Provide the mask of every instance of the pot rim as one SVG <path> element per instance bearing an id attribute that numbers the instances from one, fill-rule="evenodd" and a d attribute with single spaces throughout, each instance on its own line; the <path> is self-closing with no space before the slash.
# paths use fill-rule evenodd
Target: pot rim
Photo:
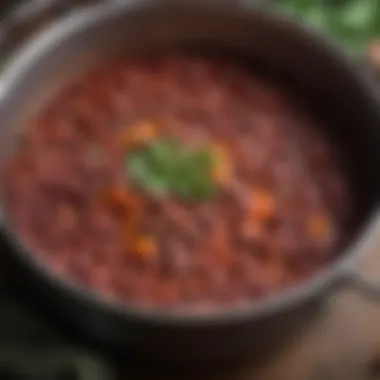
<path id="1" fill-rule="evenodd" d="M 46 264 L 32 255 L 29 248 L 7 224 L 6 210 L 2 216 L 2 227 L 14 249 L 14 254 L 45 279 L 51 286 L 67 292 L 74 297 L 90 303 L 111 313 L 155 324 L 188 325 L 228 324 L 262 318 L 294 307 L 306 300 L 312 298 L 330 286 L 344 282 L 351 272 L 354 262 L 363 250 L 362 246 L 366 244 L 368 237 L 378 219 L 379 210 L 375 209 L 350 244 L 331 265 L 305 283 L 268 296 L 262 300 L 255 300 L 227 309 L 223 307 L 201 313 L 185 308 L 167 311 L 152 307 L 144 308 L 113 300 L 109 300 L 63 276 L 58 275 Z M 121 13 L 130 12 L 146 7 L 157 9 L 163 7 L 175 7 L 182 10 L 206 7 L 217 12 L 234 12 L 249 17 L 256 13 L 271 23 L 277 23 L 283 28 L 291 28 L 293 33 L 322 46 L 326 53 L 338 62 L 340 66 L 350 73 L 352 79 L 369 94 L 374 93 L 373 89 L 361 74 L 355 64 L 348 62 L 343 54 L 315 34 L 296 23 L 274 13 L 257 7 L 248 6 L 244 4 L 235 5 L 204 3 L 173 3 L 169 1 L 129 0 L 130 1 L 114 2 L 87 7 L 46 27 L 30 40 L 23 44 L 9 60 L 0 76 L 0 103 L 4 101 L 7 93 L 28 70 L 32 63 L 47 50 L 71 38 L 97 20 L 106 20 Z M 371 98 L 375 106 L 375 95 Z"/>

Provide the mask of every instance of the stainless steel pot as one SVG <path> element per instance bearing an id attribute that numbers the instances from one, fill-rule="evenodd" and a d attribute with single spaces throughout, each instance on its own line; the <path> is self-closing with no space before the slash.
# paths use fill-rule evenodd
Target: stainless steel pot
<path id="1" fill-rule="evenodd" d="M 7 218 L 7 201 L 3 198 L 3 231 L 12 248 L 12 253 L 25 275 L 25 280 L 33 294 L 37 294 L 47 308 L 80 333 L 107 348 L 126 354 L 132 352 L 165 363 L 190 364 L 246 358 L 265 353 L 277 346 L 315 317 L 326 299 L 341 286 L 354 284 L 358 290 L 373 296 L 380 296 L 378 287 L 358 277 L 355 271 L 359 257 L 365 253 L 376 235 L 377 205 L 380 192 L 380 164 L 378 152 L 380 145 L 380 119 L 376 97 L 360 71 L 347 62 L 343 56 L 320 39 L 294 24 L 267 12 L 241 5 L 219 5 L 184 2 L 152 2 L 136 1 L 110 2 L 84 9 L 43 30 L 36 38 L 26 43 L 11 60 L 0 81 L 1 159 L 5 160 L 12 153 L 18 132 L 34 112 L 64 83 L 94 65 L 122 54 L 136 54 L 170 48 L 197 48 L 211 47 L 249 63 L 256 62 L 286 76 L 304 97 L 312 102 L 331 127 L 328 132 L 350 162 L 358 224 L 352 237 L 353 242 L 325 272 L 304 285 L 242 309 L 222 310 L 204 315 L 139 310 L 127 305 L 112 304 L 69 282 L 55 276 L 41 263 L 36 260 L 14 231 Z"/>

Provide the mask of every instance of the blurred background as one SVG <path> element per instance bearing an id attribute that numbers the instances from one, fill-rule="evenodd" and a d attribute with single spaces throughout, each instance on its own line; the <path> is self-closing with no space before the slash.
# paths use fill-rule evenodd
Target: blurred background
<path id="1" fill-rule="evenodd" d="M 281 0 L 272 2 L 270 6 L 301 20 L 309 26 L 320 30 L 330 38 L 345 49 L 352 54 L 359 56 L 368 52 L 368 47 L 375 43 L 380 36 L 380 2 L 376 0 Z"/>

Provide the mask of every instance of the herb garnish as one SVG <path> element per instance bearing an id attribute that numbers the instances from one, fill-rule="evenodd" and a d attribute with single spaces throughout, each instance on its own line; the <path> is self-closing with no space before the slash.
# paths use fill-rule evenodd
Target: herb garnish
<path id="1" fill-rule="evenodd" d="M 213 177 L 216 164 L 212 151 L 206 147 L 190 149 L 174 139 L 163 138 L 153 141 L 127 155 L 126 161 L 128 176 L 137 187 L 151 195 L 159 197 L 172 196 L 176 196 L 187 201 L 196 201 L 208 199 L 212 197 L 217 193 L 218 187 L 217 183 Z"/>

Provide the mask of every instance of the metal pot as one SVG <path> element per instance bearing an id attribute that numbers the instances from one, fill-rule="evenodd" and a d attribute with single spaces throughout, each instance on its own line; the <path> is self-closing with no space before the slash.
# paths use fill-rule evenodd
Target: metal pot
<path id="1" fill-rule="evenodd" d="M 328 132 L 349 161 L 350 165 L 357 216 L 357 223 L 351 244 L 329 268 L 308 283 L 242 309 L 216 311 L 206 315 L 192 315 L 160 311 L 142 311 L 126 305 L 112 304 L 70 282 L 57 277 L 42 263 L 34 259 L 33 255 L 17 235 L 7 219 L 7 201 L 3 198 L 3 231 L 12 248 L 12 254 L 23 271 L 30 290 L 39 296 L 45 306 L 78 332 L 98 343 L 102 347 L 126 354 L 132 352 L 164 363 L 189 364 L 227 361 L 255 356 L 266 353 L 294 334 L 317 314 L 326 299 L 341 286 L 350 284 L 370 295 L 379 295 L 378 288 L 359 278 L 354 270 L 360 256 L 365 253 L 375 234 L 376 210 L 380 186 L 378 151 L 380 144 L 380 117 L 375 96 L 358 69 L 349 64 L 343 56 L 311 33 L 273 14 L 242 5 L 220 5 L 179 2 L 150 2 L 138 0 L 125 2 L 109 2 L 82 10 L 45 29 L 34 39 L 26 44 L 11 60 L 0 81 L 1 154 L 4 161 L 12 153 L 18 132 L 30 117 L 61 85 L 87 68 L 121 54 L 131 54 L 171 48 L 199 48 L 210 47 L 245 60 L 245 63 L 258 62 L 285 76 L 315 106 L 331 127 Z"/>

